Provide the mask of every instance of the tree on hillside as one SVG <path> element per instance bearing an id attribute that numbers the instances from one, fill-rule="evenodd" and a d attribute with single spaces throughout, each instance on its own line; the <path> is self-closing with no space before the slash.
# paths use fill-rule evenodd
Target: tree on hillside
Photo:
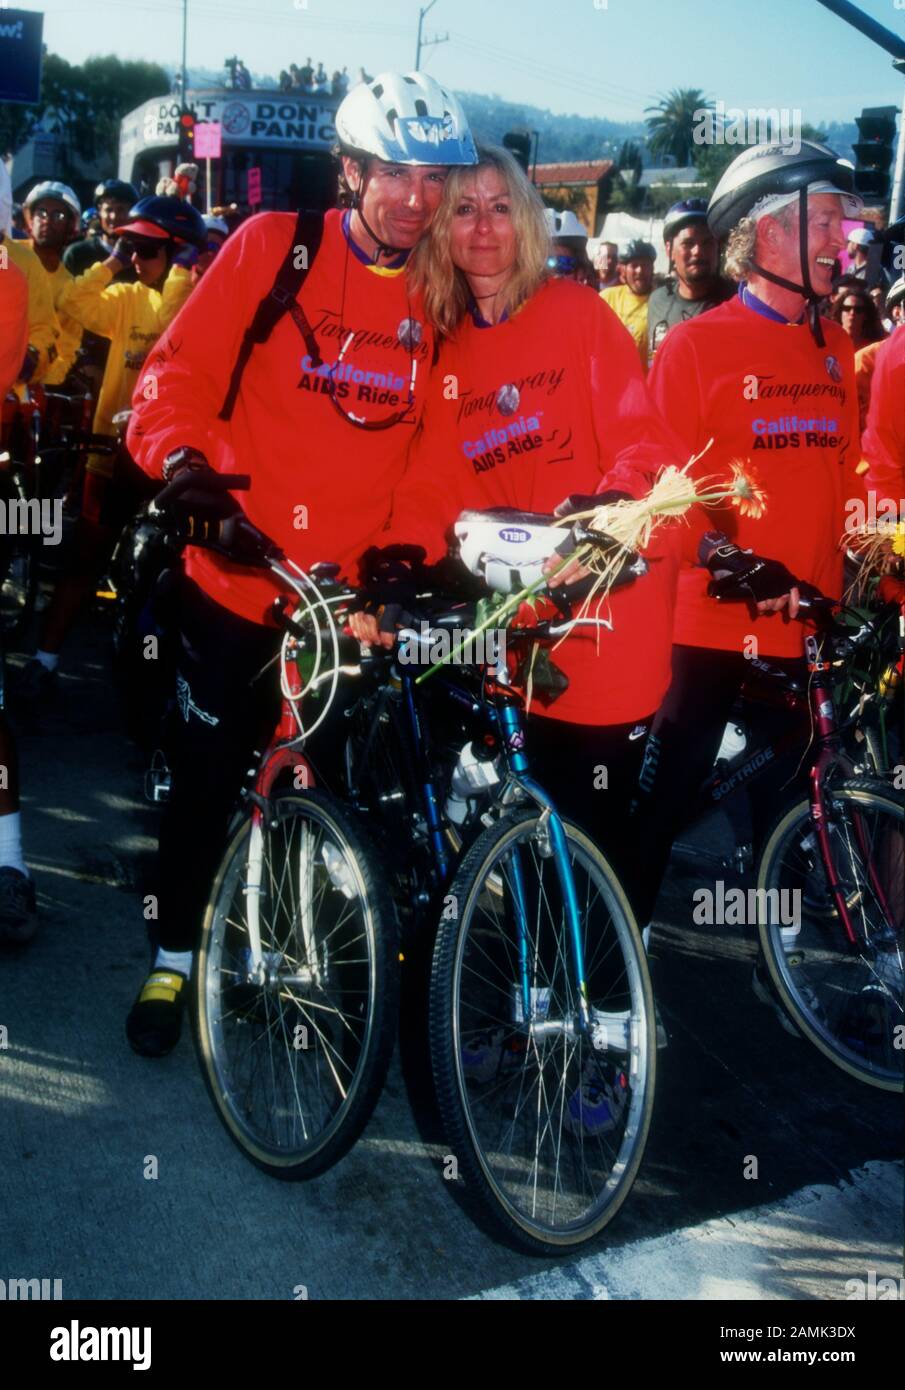
<path id="1" fill-rule="evenodd" d="M 701 119 L 701 111 L 714 109 L 700 89 L 675 89 L 653 106 L 645 110 L 656 113 L 646 119 L 649 130 L 648 146 L 652 157 L 658 159 L 673 155 L 678 166 L 683 167 L 689 164 L 698 147 L 694 141 L 694 131 Z"/>
<path id="2" fill-rule="evenodd" d="M 40 100 L 36 105 L 24 106 L 8 104 L 0 108 L 0 155 L 9 156 L 39 128 L 62 136 L 63 144 L 61 177 L 70 177 L 75 171 L 74 156 L 97 161 L 115 171 L 118 161 L 119 124 L 123 116 L 145 101 L 168 93 L 170 84 L 165 71 L 157 64 L 141 61 L 123 61 L 113 55 L 90 58 L 82 65 L 73 65 L 54 54 L 46 54 L 43 63 Z"/>

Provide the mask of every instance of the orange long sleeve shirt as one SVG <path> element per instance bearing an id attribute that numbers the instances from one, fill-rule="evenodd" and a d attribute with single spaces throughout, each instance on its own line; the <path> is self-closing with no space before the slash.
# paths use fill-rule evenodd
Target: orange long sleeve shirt
<path id="1" fill-rule="evenodd" d="M 822 319 L 826 348 L 818 348 L 807 325 L 779 322 L 753 310 L 735 299 L 670 331 L 655 359 L 648 383 L 655 403 L 691 453 L 697 455 L 712 438 L 713 445 L 696 467 L 697 474 L 728 477 L 730 460 L 752 464 L 766 493 L 765 513 L 757 519 L 726 506 L 710 513 L 713 527 L 728 534 L 739 546 L 784 563 L 793 574 L 835 597 L 841 596 L 843 558 L 838 545 L 845 527 L 845 500 L 864 495 L 854 471 L 859 455 L 858 406 L 851 341 L 839 325 Z M 707 595 L 708 571 L 684 564 L 679 579 L 674 631 L 675 643 L 742 652 L 747 636 L 756 635 L 760 655 L 798 656 L 802 649 L 802 626 L 775 613 L 751 617 L 746 604 L 719 604 Z"/>
<path id="2" fill-rule="evenodd" d="M 250 520 L 283 547 L 289 557 L 305 568 L 319 561 L 338 562 L 351 579 L 356 577 L 355 562 L 387 521 L 392 490 L 404 471 L 407 450 L 421 411 L 434 344 L 419 302 L 409 293 L 404 269 L 374 268 L 362 262 L 347 241 L 339 210 L 326 215 L 322 241 L 298 298 L 316 339 L 324 366 L 315 368 L 300 330 L 288 313 L 249 358 L 230 423 L 218 420 L 243 336 L 291 244 L 297 219 L 291 214 L 269 213 L 250 218 L 226 243 L 182 310 L 149 356 L 135 390 L 128 442 L 133 456 L 151 476 L 159 476 L 165 455 L 182 444 L 201 450 L 218 471 L 251 474 L 251 491 L 237 495 Z M 196 548 L 187 548 L 186 572 L 216 601 L 248 620 L 263 623 L 277 590 L 270 579 Z M 328 394 L 327 370 L 335 364 L 336 397 L 345 411 L 378 423 L 404 407 L 414 370 L 414 405 L 405 420 L 381 430 L 358 429 L 342 415 Z M 407 348 L 399 334 L 407 318 L 421 326 L 420 341 Z"/>
<path id="3" fill-rule="evenodd" d="M 569 280 L 551 280 L 511 318 L 493 326 L 478 326 L 469 316 L 443 348 L 433 373 L 424 424 L 407 475 L 395 494 L 391 529 L 383 540 L 423 544 L 432 560 L 446 552 L 445 532 L 463 508 L 511 507 L 548 513 L 569 494 L 618 489 L 637 497 L 647 493 L 663 465 L 685 462 L 681 447 L 650 403 L 635 345 L 611 310 L 596 296 Z M 589 630 L 578 630 L 552 652 L 553 660 L 569 676 L 569 689 L 547 709 L 535 705 L 537 713 L 569 722 L 602 725 L 642 720 L 656 710 L 669 683 L 673 602 L 682 528 L 672 523 L 655 537 L 649 552 L 650 573 L 617 593 L 599 614 L 612 620 L 612 631 L 600 630 L 600 644 Z M 515 387 L 519 400 L 513 413 L 501 414 L 498 395 L 503 386 Z"/>
<path id="4" fill-rule="evenodd" d="M 10 261 L 5 268 L 0 269 L 0 401 L 4 398 L 19 376 L 28 344 L 29 308 L 28 283 L 22 271 Z"/>
<path id="5" fill-rule="evenodd" d="M 879 352 L 876 359 L 867 424 L 862 440 L 862 451 L 869 464 L 864 486 L 877 493 L 877 507 L 885 499 L 891 500 L 905 516 L 905 327 L 898 327 Z"/>

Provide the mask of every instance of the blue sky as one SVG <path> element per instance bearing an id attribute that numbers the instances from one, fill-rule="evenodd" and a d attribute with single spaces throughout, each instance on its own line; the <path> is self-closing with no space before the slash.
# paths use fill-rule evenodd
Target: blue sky
<path id="1" fill-rule="evenodd" d="M 642 119 L 644 107 L 673 86 L 694 86 L 736 108 L 783 107 L 800 110 L 805 121 L 850 120 L 865 105 L 901 104 L 905 79 L 892 70 L 890 57 L 813 0 L 516 0 L 438 0 L 425 22 L 425 35 L 450 32 L 450 42 L 425 49 L 422 67 L 457 89 L 491 93 L 558 111 L 621 120 Z M 188 65 L 219 69 L 225 57 L 237 52 L 253 72 L 272 72 L 310 55 L 331 70 L 346 65 L 354 76 L 363 63 L 369 72 L 413 66 L 419 5 L 425 0 L 223 0 L 189 0 Z M 101 52 L 178 64 L 181 52 L 182 0 L 24 0 L 21 8 L 44 11 L 47 47 L 74 63 Z M 905 37 L 905 0 L 861 0 L 860 9 Z"/>

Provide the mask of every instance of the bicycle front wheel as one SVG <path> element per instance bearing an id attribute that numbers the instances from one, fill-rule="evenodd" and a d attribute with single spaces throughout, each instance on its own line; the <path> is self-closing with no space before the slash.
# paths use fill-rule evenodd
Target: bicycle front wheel
<path id="1" fill-rule="evenodd" d="M 260 889 L 249 889 L 250 852 L 257 853 L 250 817 L 242 821 L 229 843 L 206 911 L 195 979 L 197 1035 L 202 1070 L 216 1110 L 234 1141 L 255 1164 L 279 1179 L 311 1178 L 336 1163 L 353 1145 L 369 1119 L 382 1088 L 393 1047 L 398 997 L 398 956 L 393 910 L 381 882 L 381 869 L 349 812 L 319 792 L 278 794 L 269 804 L 261 845 Z M 249 901 L 253 891 L 257 903 L 264 966 L 257 978 L 251 968 Z"/>
<path id="2" fill-rule="evenodd" d="M 791 807 L 779 820 L 766 842 L 758 879 L 759 932 L 766 963 L 784 1005 L 793 1021 L 824 1055 L 849 1074 L 879 1089 L 902 1092 L 905 1072 L 903 980 L 905 936 L 905 809 L 884 784 L 851 781 L 827 791 L 826 802 L 832 873 L 840 887 L 856 933 L 855 945 L 850 944 L 834 900 L 808 800 Z"/>
<path id="3" fill-rule="evenodd" d="M 616 1214 L 632 1186 L 642 1158 L 652 1113 L 656 1057 L 654 1008 L 644 948 L 622 888 L 599 848 L 576 826 L 564 821 L 567 859 L 576 896 L 585 981 L 578 980 L 565 900 L 545 818 L 534 809 L 511 812 L 483 833 L 466 854 L 447 897 L 434 954 L 430 1006 L 431 1051 L 440 1108 L 451 1152 L 465 1179 L 465 1200 L 474 1198 L 497 1232 L 523 1250 L 560 1253 L 580 1246 L 598 1234 Z"/>

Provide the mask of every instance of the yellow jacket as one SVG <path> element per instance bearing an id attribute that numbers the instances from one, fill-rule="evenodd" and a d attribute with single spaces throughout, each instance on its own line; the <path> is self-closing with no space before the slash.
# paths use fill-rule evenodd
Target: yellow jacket
<path id="1" fill-rule="evenodd" d="M 62 383 L 73 365 L 81 342 L 83 329 L 79 323 L 68 315 L 59 311 L 59 301 L 66 286 L 73 278 L 71 273 L 61 262 L 54 272 L 44 271 L 51 284 L 53 300 L 59 322 L 59 336 L 57 340 L 57 356 L 45 378 L 45 385 L 52 386 Z"/>
<path id="2" fill-rule="evenodd" d="M 599 295 L 617 315 L 637 343 L 644 371 L 647 372 L 648 301 L 649 295 L 636 295 L 626 284 L 601 290 Z"/>
<path id="3" fill-rule="evenodd" d="M 1 248 L 8 253 L 9 262 L 16 265 L 25 275 L 28 283 L 28 343 L 39 351 L 38 361 L 30 380 L 31 385 L 43 382 L 57 357 L 60 328 L 54 304 L 52 287 L 42 264 L 28 243 L 0 235 Z"/>
<path id="4" fill-rule="evenodd" d="M 172 321 L 190 294 L 192 286 L 191 273 L 185 267 L 172 266 L 161 292 L 137 283 L 113 283 L 112 271 L 103 263 L 97 263 L 63 287 L 59 300 L 59 308 L 86 329 L 112 340 L 94 417 L 93 431 L 98 434 L 114 435 L 113 415 L 129 407 L 139 374 L 150 348 Z M 88 459 L 87 470 L 106 476 L 112 475 L 113 458 L 94 455 Z"/>

